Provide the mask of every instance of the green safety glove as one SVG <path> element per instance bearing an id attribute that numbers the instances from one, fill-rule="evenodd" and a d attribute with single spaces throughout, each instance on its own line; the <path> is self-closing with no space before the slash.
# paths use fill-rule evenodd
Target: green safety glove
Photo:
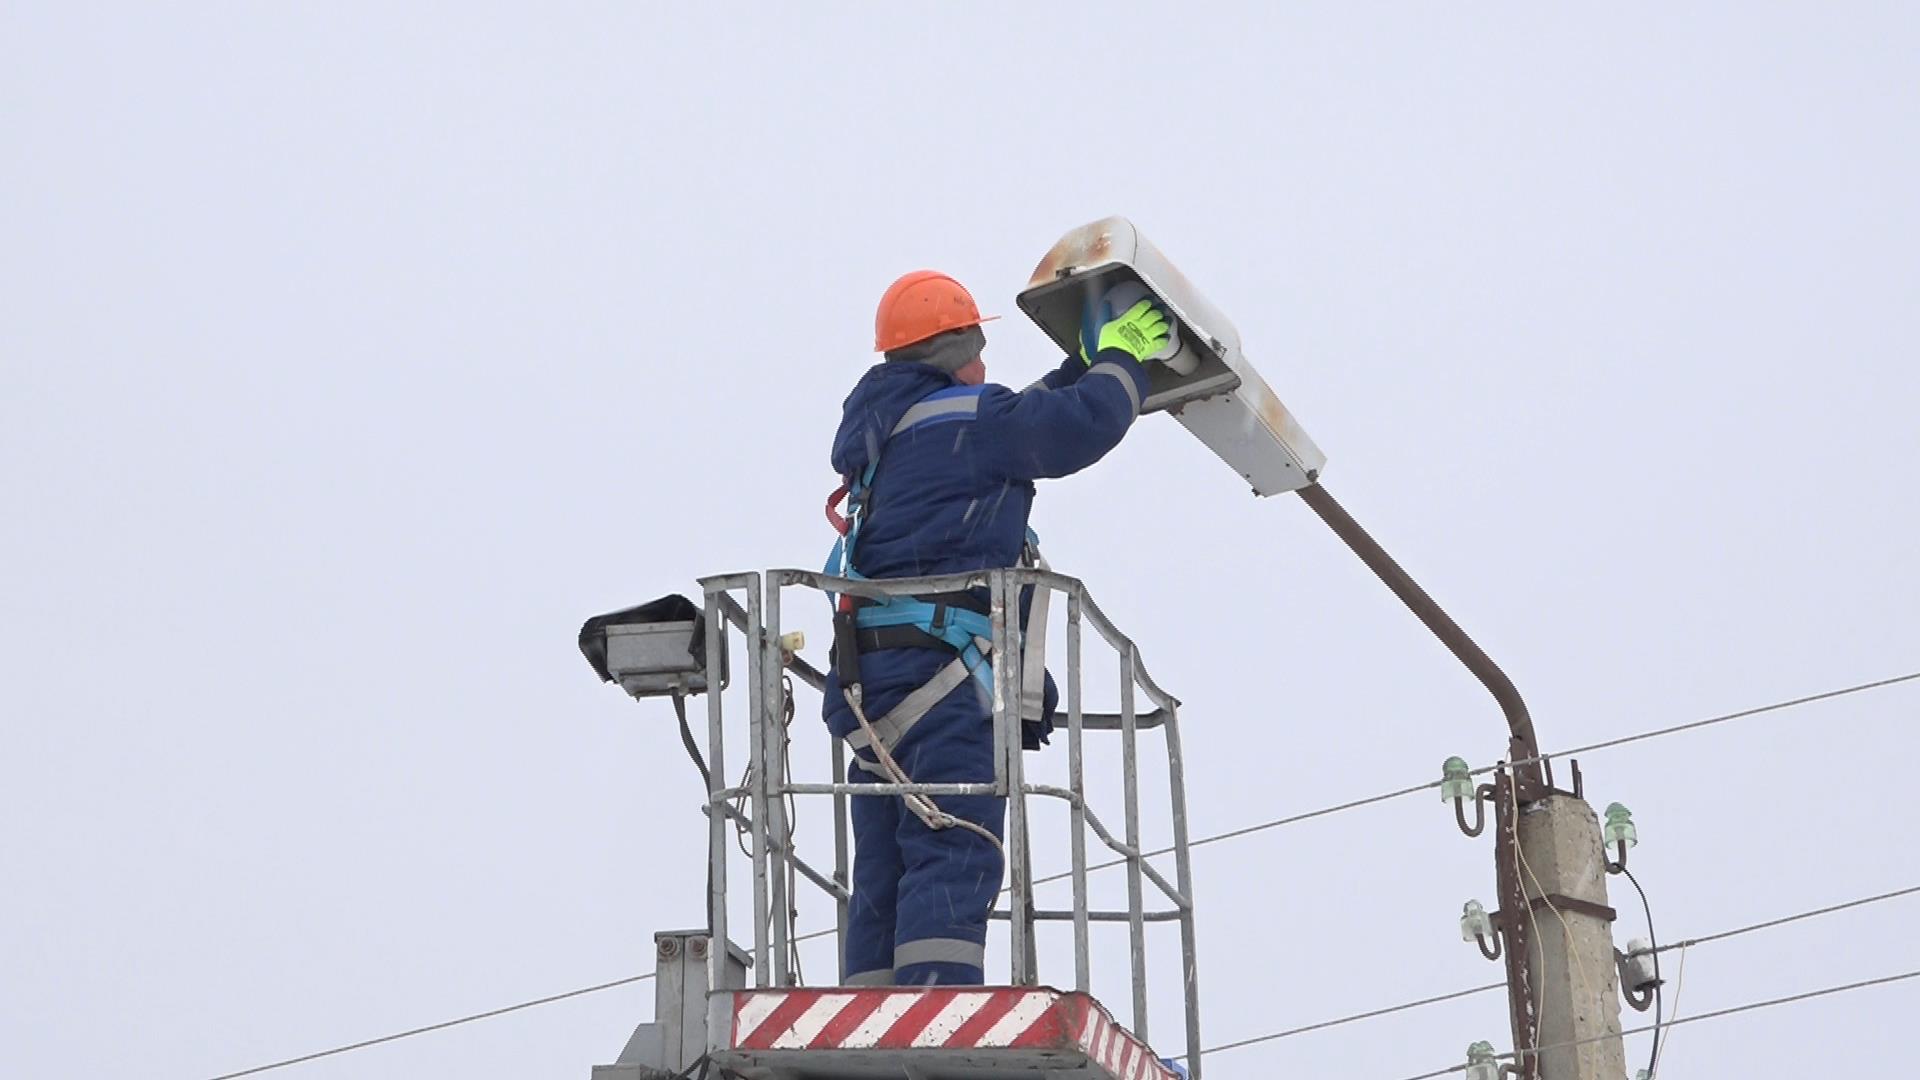
<path id="1" fill-rule="evenodd" d="M 1116 349 L 1126 352 L 1137 361 L 1144 362 L 1166 348 L 1172 332 L 1172 325 L 1167 316 L 1149 300 L 1142 299 L 1122 314 L 1112 318 L 1099 328 L 1094 352 Z M 1081 358 L 1090 364 L 1091 359 L 1084 339 L 1081 348 Z"/>

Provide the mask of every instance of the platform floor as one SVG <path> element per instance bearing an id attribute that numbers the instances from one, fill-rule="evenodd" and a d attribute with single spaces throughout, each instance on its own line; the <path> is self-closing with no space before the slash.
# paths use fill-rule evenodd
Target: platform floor
<path id="1" fill-rule="evenodd" d="M 934 987 L 930 988 L 808 988 L 731 991 L 715 994 L 709 1016 L 715 1017 L 713 1062 L 750 1080 L 863 1080 L 886 1077 L 914 1080 L 1175 1080 L 1175 1074 L 1088 995 L 1034 987 Z"/>

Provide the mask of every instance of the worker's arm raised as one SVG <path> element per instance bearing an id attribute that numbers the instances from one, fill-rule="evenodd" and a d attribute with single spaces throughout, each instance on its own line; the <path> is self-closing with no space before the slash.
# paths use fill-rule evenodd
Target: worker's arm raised
<path id="1" fill-rule="evenodd" d="M 988 451 L 1008 478 L 1023 481 L 1066 476 L 1090 465 L 1116 446 L 1136 416 L 1149 389 L 1144 362 L 1165 350 L 1172 338 L 1172 324 L 1166 313 L 1149 300 L 1141 300 L 1117 315 L 1103 302 L 1089 307 L 1079 357 L 1089 365 L 1084 376 L 1068 380 L 1060 371 L 1037 387 L 1014 395 L 1000 387 L 982 394 L 977 415 Z"/>
<path id="2" fill-rule="evenodd" d="M 1075 384 L 1087 371 L 1087 363 L 1078 356 L 1067 356 L 1056 369 L 1048 372 L 1027 389 L 1031 390 L 1036 389 L 1057 390 Z"/>
<path id="3" fill-rule="evenodd" d="M 1067 476 L 1092 464 L 1116 446 L 1136 417 L 1148 387 L 1144 366 L 1123 349 L 1106 349 L 1094 356 L 1092 364 L 1077 381 L 1058 389 L 1034 388 L 1018 393 L 992 386 L 982 394 L 976 419 L 978 443 L 998 470 L 1012 480 L 1030 480 Z"/>

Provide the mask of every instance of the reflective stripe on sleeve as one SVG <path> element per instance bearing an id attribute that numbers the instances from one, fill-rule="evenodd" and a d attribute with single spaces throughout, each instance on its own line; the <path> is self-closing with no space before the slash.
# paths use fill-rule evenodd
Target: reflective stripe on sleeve
<path id="1" fill-rule="evenodd" d="M 1131 413 L 1135 418 L 1139 415 L 1141 404 L 1140 392 L 1131 374 L 1122 368 L 1117 361 L 1105 361 L 1091 368 L 1088 375 L 1103 375 L 1118 380 L 1124 388 L 1131 406 Z"/>
<path id="2" fill-rule="evenodd" d="M 891 431 L 889 437 L 896 436 L 908 429 L 924 422 L 940 420 L 958 420 L 972 417 L 977 413 L 979 405 L 979 388 L 966 386 L 967 393 L 948 396 L 943 392 L 922 400 L 908 409 Z"/>

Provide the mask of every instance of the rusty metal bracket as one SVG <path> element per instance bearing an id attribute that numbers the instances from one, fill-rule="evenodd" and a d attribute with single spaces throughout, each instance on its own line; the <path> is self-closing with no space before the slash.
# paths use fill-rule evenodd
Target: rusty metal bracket
<path id="1" fill-rule="evenodd" d="M 1605 857 L 1605 846 L 1603 843 L 1603 866 L 1608 874 L 1617 875 L 1626 871 L 1628 844 L 1623 840 L 1615 843 L 1614 847 L 1618 857 L 1610 859 Z"/>
<path id="2" fill-rule="evenodd" d="M 1526 918 L 1502 918 L 1496 917 L 1502 938 L 1508 989 L 1509 1016 L 1519 1080 L 1539 1080 L 1539 1016 L 1530 968 L 1530 954 L 1535 946 Z M 1494 805 L 1496 882 L 1502 911 L 1518 912 L 1526 906 L 1526 894 L 1520 878 L 1518 855 L 1516 778 L 1504 767 L 1494 773 Z"/>
<path id="3" fill-rule="evenodd" d="M 1577 760 L 1569 759 L 1568 763 L 1572 777 L 1572 789 L 1568 790 L 1557 787 L 1551 758 L 1543 755 L 1540 762 L 1544 779 L 1544 787 L 1539 793 L 1543 795 L 1560 794 L 1584 800 L 1584 779 Z M 1523 801 L 1528 801 L 1524 797 L 1523 789 Z"/>
<path id="4" fill-rule="evenodd" d="M 1536 772 L 1528 773 L 1505 762 L 1500 763 L 1516 773 L 1515 792 L 1522 804 L 1533 804 L 1553 796 L 1564 796 L 1584 800 L 1584 779 L 1577 760 L 1569 759 L 1572 783 L 1572 789 L 1558 787 L 1554 774 L 1554 764 L 1550 756 L 1542 755 L 1529 767 Z"/>
<path id="5" fill-rule="evenodd" d="M 1466 817 L 1465 798 L 1454 798 L 1457 824 L 1467 837 L 1478 837 L 1485 828 L 1485 806 L 1488 799 L 1496 796 L 1497 792 L 1493 785 L 1483 785 L 1476 788 L 1474 798 L 1474 823 L 1469 825 Z"/>
<path id="6" fill-rule="evenodd" d="M 1639 987 L 1634 986 L 1634 976 L 1629 955 L 1617 949 L 1614 953 L 1619 990 L 1626 1003 L 1637 1012 L 1646 1012 L 1652 1006 L 1658 989 L 1665 981 L 1657 978 Z"/>
<path id="7" fill-rule="evenodd" d="M 1594 917 L 1610 923 L 1617 920 L 1617 913 L 1615 909 L 1607 905 L 1558 894 L 1546 894 L 1538 897 L 1531 898 L 1530 903 L 1536 908 L 1543 905 L 1548 905 L 1564 913 L 1569 911 Z"/>
<path id="8" fill-rule="evenodd" d="M 1550 892 L 1544 896 L 1535 896 L 1527 902 L 1537 911 L 1542 907 L 1552 907 L 1561 911 L 1573 911 L 1579 915 L 1589 915 L 1604 922 L 1612 922 L 1620 917 L 1620 913 L 1602 903 L 1595 903 L 1590 899 L 1580 899 L 1570 896 L 1562 896 L 1556 892 Z"/>
<path id="9" fill-rule="evenodd" d="M 1528 897 L 1528 906 L 1536 915 L 1541 908 L 1550 908 L 1563 913 L 1576 913 L 1599 919 L 1610 923 L 1617 920 L 1617 911 L 1609 906 L 1555 893 Z M 1489 916 L 1494 926 L 1503 928 L 1511 917 L 1504 908 Z"/>

